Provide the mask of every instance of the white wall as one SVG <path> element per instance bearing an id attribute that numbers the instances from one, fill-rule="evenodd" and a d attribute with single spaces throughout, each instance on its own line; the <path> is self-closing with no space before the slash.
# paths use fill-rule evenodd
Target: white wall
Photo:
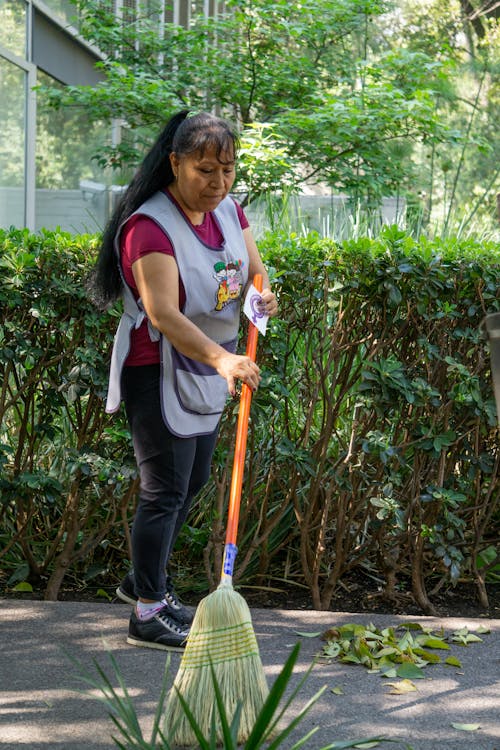
<path id="1" fill-rule="evenodd" d="M 24 226 L 24 203 L 25 197 L 23 188 L 10 188 L 0 187 L 0 227 L 7 229 L 13 226 L 19 228 Z"/>
<path id="2" fill-rule="evenodd" d="M 74 234 L 99 232 L 103 227 L 107 218 L 106 202 L 107 192 L 88 194 L 81 190 L 58 190 L 36 189 L 35 231 L 39 231 L 41 228 L 52 229 L 59 227 L 63 230 Z"/>
<path id="3" fill-rule="evenodd" d="M 58 190 L 36 189 L 35 232 L 43 228 L 50 230 L 58 228 L 74 234 L 95 233 L 102 230 L 107 220 L 111 196 L 116 199 L 120 192 L 107 190 L 95 183 L 88 183 L 88 187 L 77 190 Z M 353 235 L 357 217 L 353 215 L 346 196 L 320 196 L 302 195 L 293 198 L 286 206 L 282 226 L 286 228 L 316 230 L 322 235 L 342 239 Z M 23 227 L 23 192 L 21 188 L 0 188 L 0 226 L 4 228 L 11 226 Z M 404 199 L 384 198 L 375 219 L 371 219 L 370 227 L 375 231 L 383 224 L 398 224 L 404 228 L 406 207 Z M 244 210 L 257 237 L 270 226 L 266 202 L 257 201 Z M 274 214 L 278 229 L 280 224 L 276 207 Z M 360 230 L 362 234 L 364 225 L 360 219 Z"/>
<path id="4" fill-rule="evenodd" d="M 81 190 L 59 190 L 37 189 L 35 193 L 35 232 L 43 228 L 53 230 L 57 228 L 75 234 L 98 232 L 102 229 L 107 219 L 107 212 L 106 207 L 109 193 L 88 194 Z M 24 228 L 24 192 L 22 188 L 10 188 L 0 187 L 0 227 L 7 229 L 12 226 L 19 228 Z"/>

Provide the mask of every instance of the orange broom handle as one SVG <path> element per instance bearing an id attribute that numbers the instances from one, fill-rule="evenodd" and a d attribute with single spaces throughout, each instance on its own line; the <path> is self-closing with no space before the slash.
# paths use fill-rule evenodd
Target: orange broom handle
<path id="1" fill-rule="evenodd" d="M 235 448 L 228 511 L 228 519 L 225 544 L 236 545 L 243 478 L 250 408 L 252 397 L 252 389 L 244 383 L 241 389 L 240 404 L 237 425 Z M 258 329 L 250 320 L 247 340 L 246 355 L 255 361 L 256 356 Z M 261 293 L 263 280 L 261 274 L 255 274 L 252 285 Z"/>

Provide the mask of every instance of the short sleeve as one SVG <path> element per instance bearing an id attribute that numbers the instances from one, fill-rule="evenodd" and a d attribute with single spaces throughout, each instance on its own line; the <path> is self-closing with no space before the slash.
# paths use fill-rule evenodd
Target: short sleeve
<path id="1" fill-rule="evenodd" d="M 233 198 L 237 211 L 238 218 L 242 229 L 243 230 L 249 227 L 249 222 L 243 210 L 243 209 L 237 201 Z"/>
<path id="2" fill-rule="evenodd" d="M 160 252 L 174 257 L 174 249 L 168 237 L 154 220 L 144 215 L 136 214 L 128 220 L 122 230 L 121 237 L 121 253 L 122 267 L 127 284 L 135 289 L 135 284 L 132 272 L 132 266 L 134 262 L 152 252 Z"/>

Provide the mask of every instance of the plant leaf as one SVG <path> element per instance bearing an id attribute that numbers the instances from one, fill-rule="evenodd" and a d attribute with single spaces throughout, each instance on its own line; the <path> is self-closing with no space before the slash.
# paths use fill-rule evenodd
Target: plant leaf
<path id="1" fill-rule="evenodd" d="M 482 642 L 482 639 L 477 636 L 473 634 L 468 634 L 466 635 L 460 635 L 452 636 L 451 640 L 458 645 L 463 647 L 467 647 L 471 643 L 478 642 Z"/>
<path id="2" fill-rule="evenodd" d="M 420 636 L 418 639 L 419 643 L 424 647 L 444 650 L 449 650 L 450 646 L 442 639 L 430 636 L 428 636 L 421 638 Z"/>
<path id="3" fill-rule="evenodd" d="M 324 646 L 322 654 L 323 656 L 331 658 L 335 658 L 340 653 L 341 649 L 340 644 L 334 641 L 330 641 Z"/>
<path id="4" fill-rule="evenodd" d="M 21 582 L 20 582 L 14 586 L 12 590 L 16 592 L 33 592 L 33 588 L 31 584 L 29 582 L 23 581 Z"/>
<path id="5" fill-rule="evenodd" d="M 453 656 L 451 656 L 446 659 L 444 663 L 449 666 L 452 666 L 460 668 L 462 667 L 462 665 L 459 659 Z"/>
<path id="6" fill-rule="evenodd" d="M 392 682 L 386 683 L 393 688 L 389 693 L 394 695 L 405 694 L 411 692 L 417 691 L 416 687 L 412 681 L 408 679 L 404 679 L 397 682 Z"/>
<path id="7" fill-rule="evenodd" d="M 468 724 L 451 722 L 451 726 L 454 728 L 458 730 L 465 731 L 475 731 L 479 729 L 480 728 L 480 724 Z"/>
<path id="8" fill-rule="evenodd" d="M 417 630 L 422 631 L 423 629 L 422 625 L 418 623 L 410 622 L 407 622 L 403 623 L 398 627 L 403 628 L 410 630 Z"/>
<path id="9" fill-rule="evenodd" d="M 405 662 L 396 669 L 396 673 L 398 677 L 412 679 L 424 679 L 424 675 L 422 669 L 416 665 L 408 662 Z"/>
<path id="10" fill-rule="evenodd" d="M 418 655 L 422 659 L 432 664 L 436 663 L 440 663 L 441 657 L 436 654 L 417 647 L 413 649 L 414 654 Z"/>
<path id="11" fill-rule="evenodd" d="M 358 739 L 349 741 L 336 741 L 320 749 L 323 750 L 348 750 L 348 748 L 363 748 L 374 747 L 381 742 L 392 742 L 394 741 L 383 737 L 376 737 L 374 738 L 369 738 L 362 740 Z"/>
<path id="12" fill-rule="evenodd" d="M 390 678 L 394 678 L 398 676 L 395 668 L 392 668 L 384 672 L 382 676 L 385 677 Z"/>
<path id="13" fill-rule="evenodd" d="M 378 651 L 375 655 L 374 653 L 374 658 L 378 659 L 383 657 L 388 656 L 394 655 L 400 653 L 400 650 L 396 648 L 387 646 Z"/>

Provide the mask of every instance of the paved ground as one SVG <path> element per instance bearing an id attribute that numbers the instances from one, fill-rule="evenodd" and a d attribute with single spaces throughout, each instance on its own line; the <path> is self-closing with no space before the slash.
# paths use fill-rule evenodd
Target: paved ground
<path id="1" fill-rule="evenodd" d="M 492 629 L 482 642 L 452 650 L 462 661 L 461 670 L 440 665 L 427 668 L 429 677 L 415 682 L 418 691 L 403 695 L 390 695 L 385 679 L 367 673 L 363 668 L 335 662 L 317 663 L 294 706 L 298 708 L 323 685 L 329 686 L 294 736 L 295 741 L 315 725 L 320 728 L 304 747 L 319 750 L 334 741 L 382 735 L 402 742 L 379 744 L 379 749 L 404 748 L 408 742 L 414 750 L 500 750 L 500 620 L 480 620 L 403 617 L 384 615 L 358 615 L 329 612 L 268 610 L 252 610 L 252 619 L 268 680 L 271 684 L 294 644 L 302 640 L 301 653 L 292 684 L 296 684 L 323 644 L 318 638 L 303 638 L 297 632 L 318 632 L 336 624 L 373 622 L 379 628 L 410 619 L 450 631 L 466 626 L 472 631 L 482 625 Z M 90 667 L 95 659 L 108 670 L 107 649 L 112 653 L 136 702 L 137 712 L 146 737 L 149 732 L 166 658 L 165 652 L 134 648 L 125 643 L 129 608 L 123 604 L 54 603 L 0 600 L 0 750 L 110 750 L 116 747 L 111 738 L 112 725 L 104 706 L 92 697 L 79 695 L 76 671 L 67 654 Z M 479 724 L 480 728 L 473 732 L 454 729 L 451 723 Z M 172 681 L 179 663 L 179 655 L 174 655 L 171 664 Z M 340 686 L 345 694 L 337 695 L 330 690 Z M 291 739 L 283 750 L 294 745 Z"/>

